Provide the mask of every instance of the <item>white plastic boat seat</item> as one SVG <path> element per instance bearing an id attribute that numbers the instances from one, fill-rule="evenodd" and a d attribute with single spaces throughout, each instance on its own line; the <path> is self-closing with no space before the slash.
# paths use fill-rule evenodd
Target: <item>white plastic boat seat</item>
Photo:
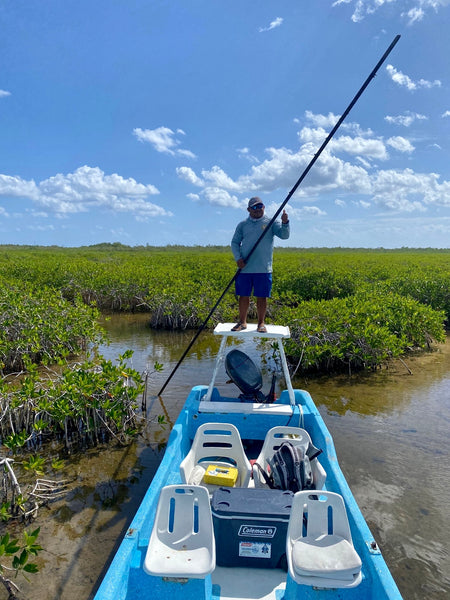
<path id="1" fill-rule="evenodd" d="M 305 454 L 311 442 L 310 436 L 306 430 L 298 427 L 282 426 L 277 426 L 270 429 L 266 435 L 261 451 L 255 462 L 265 471 L 268 472 L 269 462 L 275 452 L 285 440 L 295 445 L 301 446 Z M 314 487 L 318 490 L 323 488 L 326 478 L 326 472 L 316 457 L 311 462 L 311 469 L 313 477 Z M 253 477 L 255 487 L 268 487 L 264 480 L 263 476 L 258 468 L 253 468 Z"/>
<path id="2" fill-rule="evenodd" d="M 150 575 L 173 578 L 186 578 L 203 579 L 214 570 L 216 560 L 214 535 L 208 489 L 200 486 L 178 485 L 171 485 L 162 488 L 158 504 L 153 528 L 144 562 L 144 570 Z"/>
<path id="3" fill-rule="evenodd" d="M 246 456 L 238 429 L 231 423 L 204 423 L 197 430 L 190 451 L 181 463 L 180 468 L 181 479 L 184 483 L 196 485 L 202 484 L 209 489 L 214 489 L 218 486 L 203 483 L 203 475 L 210 463 L 221 466 L 234 466 L 238 471 L 235 487 L 248 487 L 251 475 L 251 466 Z"/>
<path id="4" fill-rule="evenodd" d="M 353 545 L 349 524 L 343 498 L 338 494 L 326 491 L 303 491 L 295 494 L 293 501 L 288 528 L 286 550 L 289 576 L 298 584 L 329 588 L 343 588 L 354 587 L 361 582 L 361 560 Z"/>

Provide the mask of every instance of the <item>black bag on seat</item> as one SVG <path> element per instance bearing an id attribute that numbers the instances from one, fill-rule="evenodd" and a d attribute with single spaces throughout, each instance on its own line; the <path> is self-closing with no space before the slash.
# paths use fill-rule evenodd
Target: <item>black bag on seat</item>
<path id="1" fill-rule="evenodd" d="M 285 441 L 280 446 L 269 461 L 270 473 L 266 473 L 256 462 L 255 464 L 260 470 L 267 485 L 273 489 L 289 490 L 295 493 L 302 490 L 314 489 L 312 472 L 310 462 L 310 458 L 304 452 L 302 447 L 294 445 L 290 441 Z"/>

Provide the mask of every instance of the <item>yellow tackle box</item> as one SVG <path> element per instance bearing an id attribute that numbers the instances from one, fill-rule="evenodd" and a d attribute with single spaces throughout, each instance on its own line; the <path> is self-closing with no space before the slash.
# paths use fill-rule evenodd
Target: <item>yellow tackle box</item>
<path id="1" fill-rule="evenodd" d="M 238 475 L 238 469 L 234 467 L 230 466 L 225 466 L 210 464 L 207 468 L 203 479 L 205 483 L 207 483 L 222 486 L 233 487 L 236 483 Z"/>

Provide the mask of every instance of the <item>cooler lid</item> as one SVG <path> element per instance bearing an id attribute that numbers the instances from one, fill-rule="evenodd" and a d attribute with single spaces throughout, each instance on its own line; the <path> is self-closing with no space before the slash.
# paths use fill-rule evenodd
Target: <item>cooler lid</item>
<path id="1" fill-rule="evenodd" d="M 238 516 L 258 518 L 289 518 L 294 494 L 290 491 L 266 489 L 240 488 L 227 488 L 221 487 L 214 491 L 211 502 L 212 512 L 218 516 L 229 517 Z"/>

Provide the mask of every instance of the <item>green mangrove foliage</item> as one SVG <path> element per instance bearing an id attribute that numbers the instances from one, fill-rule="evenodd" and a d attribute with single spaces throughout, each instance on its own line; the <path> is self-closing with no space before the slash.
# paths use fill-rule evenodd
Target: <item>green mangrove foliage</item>
<path id="1" fill-rule="evenodd" d="M 36 542 L 40 531 L 40 527 L 31 532 L 24 531 L 22 535 L 22 541 L 16 538 L 12 538 L 8 532 L 0 536 L 0 583 L 2 583 L 8 594 L 8 600 L 15 600 L 19 591 L 19 587 L 12 581 L 11 577 L 16 578 L 19 573 L 25 574 L 32 574 L 37 572 L 38 568 L 37 564 L 30 561 L 30 558 L 36 557 L 43 548 Z"/>
<path id="2" fill-rule="evenodd" d="M 450 250 L 373 250 L 276 248 L 274 255 L 274 287 L 267 320 L 287 324 L 297 331 L 289 349 L 294 360 L 306 353 L 300 368 L 336 369 L 340 366 L 355 368 L 378 365 L 389 356 L 395 356 L 412 348 L 421 348 L 443 339 L 444 326 L 450 322 Z M 181 329 L 198 327 L 204 320 L 236 270 L 229 247 L 127 247 L 116 243 L 82 248 L 2 247 L 0 253 L 0 277 L 11 285 L 23 284 L 49 290 L 73 303 L 80 297 L 88 306 L 94 306 L 103 311 L 140 311 L 149 313 L 149 324 L 155 328 Z M 220 321 L 234 321 L 237 317 L 237 304 L 232 285 L 211 319 L 211 326 Z M 257 316 L 253 302 L 250 308 L 250 318 Z M 381 313 L 380 324 L 371 316 Z M 364 325 L 364 314 L 368 322 Z"/>
<path id="3" fill-rule="evenodd" d="M 0 442 L 14 454 L 23 448 L 30 452 L 39 451 L 46 439 L 60 439 L 68 451 L 81 446 L 96 445 L 113 438 L 120 443 L 127 443 L 137 431 L 139 418 L 137 411 L 139 398 L 145 389 L 141 374 L 127 366 L 126 362 L 133 352 L 128 350 L 120 358 L 117 365 L 106 359 L 87 359 L 80 364 L 66 365 L 60 373 L 54 372 L 50 378 L 43 380 L 35 366 L 30 366 L 28 371 L 14 387 L 4 380 L 0 382 Z"/>
<path id="4" fill-rule="evenodd" d="M 30 283 L 18 282 L 8 284 L 0 281 L 0 375 L 23 371 L 28 364 L 51 364 L 71 355 L 76 355 L 85 350 L 89 343 L 98 343 L 101 339 L 101 331 L 97 323 L 98 313 L 94 308 L 87 306 L 75 297 L 71 303 L 62 297 L 59 291 L 39 285 L 38 281 Z"/>
<path id="5" fill-rule="evenodd" d="M 294 308 L 286 307 L 279 310 L 279 316 L 286 322 L 290 322 L 291 338 L 286 344 L 286 350 L 293 361 L 299 362 L 303 370 L 329 371 L 333 370 L 369 368 L 374 369 L 389 359 L 401 356 L 408 350 L 422 348 L 430 348 L 432 341 L 445 342 L 445 333 L 442 326 L 444 314 L 414 300 L 397 294 L 380 292 L 372 294 L 362 292 L 353 296 L 326 301 L 322 300 L 303 303 Z"/>
<path id="6" fill-rule="evenodd" d="M 18 539 L 11 538 L 10 534 L 6 529 L 7 522 L 13 519 L 27 523 L 36 516 L 39 503 L 43 501 L 47 502 L 56 495 L 63 493 L 59 485 L 47 480 L 37 480 L 28 494 L 23 493 L 13 466 L 14 460 L 10 458 L 0 458 L 0 479 L 1 483 L 0 492 L 0 581 L 8 593 L 8 600 L 16 600 L 19 589 L 12 579 L 16 579 L 20 573 L 24 575 L 33 574 L 38 571 L 37 564 L 30 561 L 33 556 L 37 556 L 42 548 L 36 541 L 39 534 L 39 527 L 30 533 L 24 530 L 21 543 Z"/>

